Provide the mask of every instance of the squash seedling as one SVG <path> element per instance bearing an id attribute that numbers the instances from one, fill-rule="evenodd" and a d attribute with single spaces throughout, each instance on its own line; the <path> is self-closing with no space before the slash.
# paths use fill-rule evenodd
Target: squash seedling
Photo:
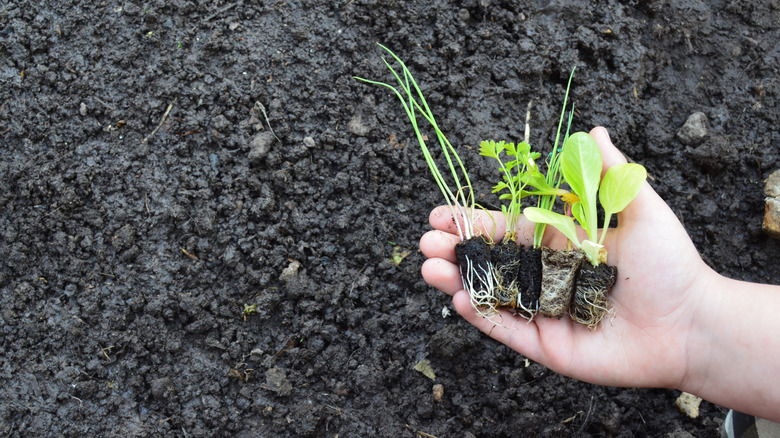
<path id="1" fill-rule="evenodd" d="M 580 264 L 583 258 L 590 262 L 575 270 L 576 274 L 573 300 L 568 308 L 570 317 L 594 330 L 604 316 L 612 311 L 607 296 L 616 279 L 617 267 L 607 266 L 607 252 L 603 245 L 612 215 L 621 212 L 635 198 L 646 179 L 646 169 L 639 164 L 627 163 L 612 166 L 601 179 L 602 163 L 600 150 L 594 139 L 587 133 L 577 132 L 565 140 L 561 158 L 561 169 L 564 181 L 571 187 L 574 196 L 569 197 L 565 215 L 548 210 L 532 207 L 526 208 L 523 213 L 530 221 L 551 225 L 565 235 L 571 244 L 582 252 L 579 261 L 574 260 L 569 263 Z M 600 236 L 597 212 L 597 196 L 605 214 L 604 222 Z M 576 233 L 575 218 L 587 235 L 581 242 Z"/>

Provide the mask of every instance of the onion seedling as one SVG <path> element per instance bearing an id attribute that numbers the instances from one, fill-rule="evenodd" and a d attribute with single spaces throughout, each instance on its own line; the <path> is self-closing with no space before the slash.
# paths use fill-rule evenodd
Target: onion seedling
<path id="1" fill-rule="evenodd" d="M 355 77 L 360 81 L 385 87 L 393 91 L 400 100 L 412 126 L 429 169 L 452 213 L 461 242 L 455 248 L 458 257 L 460 270 L 464 288 L 470 295 L 472 305 L 479 314 L 486 317 L 492 317 L 497 314 L 498 302 L 495 289 L 499 283 L 498 273 L 490 256 L 490 247 L 493 243 L 491 237 L 481 235 L 475 224 L 475 212 L 478 207 L 475 203 L 473 189 L 466 169 L 456 150 L 440 129 L 428 104 L 420 88 L 405 63 L 388 48 L 379 44 L 387 52 L 400 67 L 400 73 L 383 57 L 384 62 L 398 82 L 398 87 L 386 83 Z M 449 184 L 445 175 L 439 168 L 417 122 L 420 115 L 435 133 L 439 144 L 439 149 L 447 164 L 449 176 L 454 186 Z"/>

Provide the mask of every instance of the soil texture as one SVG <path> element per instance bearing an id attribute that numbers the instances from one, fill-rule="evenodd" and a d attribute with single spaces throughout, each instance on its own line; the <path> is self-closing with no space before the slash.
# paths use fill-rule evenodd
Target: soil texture
<path id="1" fill-rule="evenodd" d="M 481 139 L 522 139 L 527 105 L 531 99 L 531 145 L 537 150 L 550 150 L 569 72 L 577 67 L 570 98 L 576 105 L 575 131 L 605 125 L 617 145 L 633 160 L 646 166 L 653 186 L 681 219 L 704 258 L 720 273 L 744 280 L 780 284 L 780 244 L 762 234 L 763 180 L 779 165 L 780 115 L 777 111 L 780 25 L 777 1 L 519 1 L 485 0 L 406 2 L 393 0 L 293 1 L 158 0 L 30 2 L 10 0 L 0 3 L 0 436 L 472 437 L 542 436 L 615 437 L 715 436 L 726 410 L 703 401 L 698 419 L 688 418 L 673 405 L 679 392 L 665 389 L 625 389 L 590 385 L 558 375 L 487 338 L 455 315 L 448 296 L 430 288 L 421 280 L 418 239 L 428 228 L 427 215 L 441 200 L 395 95 L 354 80 L 352 76 L 390 80 L 377 41 L 406 59 L 447 136 L 463 155 L 481 205 L 492 205 L 495 165 L 476 153 Z M 700 112 L 696 127 L 676 136 L 691 115 Z M 414 368 L 427 361 L 435 381 Z"/>

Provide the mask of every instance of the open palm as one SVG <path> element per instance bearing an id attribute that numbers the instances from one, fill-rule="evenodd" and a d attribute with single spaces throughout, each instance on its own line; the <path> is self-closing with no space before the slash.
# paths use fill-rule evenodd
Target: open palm
<path id="1" fill-rule="evenodd" d="M 506 310 L 492 321 L 478 316 L 471 305 L 468 294 L 463 289 L 453 247 L 458 241 L 452 215 L 447 207 L 438 207 L 430 214 L 430 223 L 436 229 L 425 234 L 420 241 L 420 249 L 429 258 L 422 267 L 422 275 L 429 284 L 453 296 L 454 307 L 465 319 L 498 341 L 557 372 L 592 383 L 619 386 L 680 387 L 687 377 L 686 360 L 694 311 L 701 299 L 699 291 L 706 290 L 706 283 L 716 274 L 705 265 L 676 216 L 646 182 L 638 196 L 618 217 L 618 227 L 609 231 L 605 243 L 609 253 L 608 264 L 618 266 L 618 278 L 610 296 L 614 309 L 614 318 L 606 318 L 595 332 L 566 318 L 551 319 L 538 316 L 530 323 Z M 622 154 L 613 146 L 604 128 L 595 128 L 591 133 L 599 145 L 604 162 L 602 173 L 612 166 L 626 161 Z M 490 229 L 484 231 L 500 239 L 506 229 L 502 214 L 494 211 L 493 219 L 476 222 L 490 224 Z M 554 248 L 565 248 L 567 238 L 549 226 L 542 244 Z M 522 217 L 517 242 L 528 246 L 532 241 L 534 225 Z"/>

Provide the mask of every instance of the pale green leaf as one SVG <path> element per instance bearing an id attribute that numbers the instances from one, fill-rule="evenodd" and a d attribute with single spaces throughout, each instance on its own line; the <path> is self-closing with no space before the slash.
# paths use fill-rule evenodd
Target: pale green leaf
<path id="1" fill-rule="evenodd" d="M 603 244 L 612 214 L 618 213 L 624 210 L 637 195 L 644 183 L 647 175 L 646 169 L 641 165 L 633 163 L 623 163 L 611 167 L 605 174 L 599 190 L 599 200 L 605 212 L 605 216 L 603 230 L 599 242 Z"/>
<path id="2" fill-rule="evenodd" d="M 596 142 L 590 135 L 584 132 L 577 132 L 568 137 L 564 143 L 561 155 L 561 170 L 564 178 L 571 187 L 573 192 L 580 198 L 584 214 L 580 222 L 592 241 L 596 238 L 595 234 L 598 228 L 597 219 L 596 199 L 600 180 L 602 165 L 602 159 L 600 151 Z"/>
<path id="3" fill-rule="evenodd" d="M 496 150 L 496 145 L 494 141 L 482 141 L 480 144 L 479 154 L 487 157 L 494 158 L 498 158 L 498 154 Z"/>
<path id="4" fill-rule="evenodd" d="M 572 218 L 552 211 L 536 207 L 527 207 L 523 212 L 523 213 L 527 219 L 538 224 L 541 223 L 553 226 L 566 236 L 578 249 L 580 246 L 577 236 L 576 229 Z"/>
<path id="5" fill-rule="evenodd" d="M 602 206 L 607 214 L 612 214 L 620 212 L 635 198 L 645 181 L 647 173 L 644 167 L 638 164 L 632 163 L 624 163 L 612 167 L 608 169 L 601 183 L 599 191 L 599 199 Z"/>

